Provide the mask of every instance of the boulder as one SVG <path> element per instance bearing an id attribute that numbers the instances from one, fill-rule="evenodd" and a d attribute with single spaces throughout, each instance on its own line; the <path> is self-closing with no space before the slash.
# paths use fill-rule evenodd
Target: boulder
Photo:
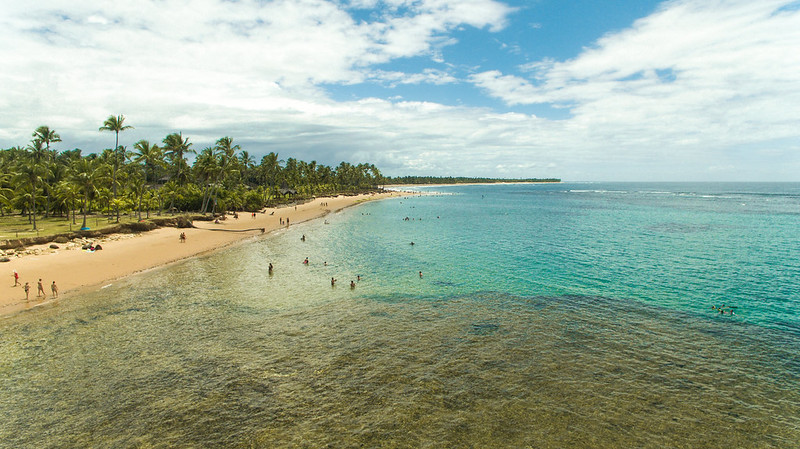
<path id="1" fill-rule="evenodd" d="M 178 228 L 192 228 L 194 227 L 191 220 L 188 217 L 182 216 L 178 217 L 177 216 L 176 224 Z"/>
<path id="2" fill-rule="evenodd" d="M 52 244 L 51 244 L 48 246 L 52 249 L 59 249 L 59 245 L 58 245 L 54 243 Z"/>

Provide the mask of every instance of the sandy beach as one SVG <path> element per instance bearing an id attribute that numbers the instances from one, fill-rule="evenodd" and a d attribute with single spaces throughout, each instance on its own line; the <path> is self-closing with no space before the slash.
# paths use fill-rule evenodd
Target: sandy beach
<path id="1" fill-rule="evenodd" d="M 237 220 L 230 215 L 218 224 L 212 221 L 194 221 L 195 228 L 181 229 L 166 227 L 138 234 L 114 234 L 92 241 L 102 245 L 103 250 L 92 252 L 82 250 L 79 244 L 61 244 L 58 249 L 50 249 L 49 244 L 28 247 L 36 253 L 12 258 L 10 262 L 2 264 L 3 279 L 0 283 L 0 317 L 55 301 L 68 300 L 69 296 L 81 291 L 101 288 L 116 280 L 133 274 L 220 249 L 232 244 L 254 238 L 258 238 L 286 225 L 281 225 L 281 219 L 289 221 L 290 225 L 325 216 L 330 213 L 365 201 L 406 195 L 401 192 L 378 193 L 353 196 L 323 197 L 300 205 L 267 209 L 253 217 L 247 212 L 240 213 Z M 50 287 L 55 280 L 60 297 L 54 299 Z M 37 293 L 39 278 L 47 296 L 39 297 Z M 23 287 L 27 281 L 30 286 L 30 298 L 27 302 Z M 20 285 L 14 286 L 14 270 L 19 274 Z M 185 231 L 186 241 L 182 243 L 178 237 Z"/>

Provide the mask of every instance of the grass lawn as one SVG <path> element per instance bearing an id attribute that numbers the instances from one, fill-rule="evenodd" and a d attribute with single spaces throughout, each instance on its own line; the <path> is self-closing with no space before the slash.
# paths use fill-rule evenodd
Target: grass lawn
<path id="1" fill-rule="evenodd" d="M 66 233 L 80 230 L 83 220 L 82 214 L 76 217 L 74 225 L 71 217 L 50 217 L 36 216 L 37 230 L 33 230 L 33 224 L 28 222 L 28 217 L 16 214 L 0 217 L 0 240 L 15 239 L 29 237 L 45 236 Z M 117 224 L 115 217 L 110 218 L 104 214 L 87 215 L 87 226 L 93 230 L 98 230 Z M 120 223 L 131 223 L 137 221 L 136 215 L 120 215 Z M 151 217 L 155 216 L 151 211 Z"/>

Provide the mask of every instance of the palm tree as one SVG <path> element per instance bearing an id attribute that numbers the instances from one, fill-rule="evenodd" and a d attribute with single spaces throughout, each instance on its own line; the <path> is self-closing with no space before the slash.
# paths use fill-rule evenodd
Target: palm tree
<path id="1" fill-rule="evenodd" d="M 70 174 L 72 180 L 83 195 L 83 204 L 82 208 L 83 216 L 83 221 L 81 229 L 87 228 L 86 223 L 89 204 L 89 197 L 97 191 L 97 187 L 108 179 L 102 165 L 98 159 L 90 158 L 77 159 L 70 167 Z"/>
<path id="2" fill-rule="evenodd" d="M 163 140 L 165 155 L 170 159 L 174 166 L 176 171 L 175 180 L 178 186 L 170 188 L 170 192 L 175 194 L 168 195 L 171 199 L 169 210 L 172 211 L 177 194 L 177 187 L 181 186 L 187 181 L 186 176 L 188 165 L 185 158 L 185 153 L 194 153 L 188 138 L 183 138 L 181 133 L 173 133 L 166 136 Z"/>
<path id="3" fill-rule="evenodd" d="M 52 130 L 47 126 L 44 125 L 37 128 L 33 134 L 34 140 L 38 140 L 45 144 L 45 148 L 49 153 L 50 147 L 50 143 L 55 142 L 60 142 L 62 141 L 59 135 L 53 130 Z"/>
<path id="4" fill-rule="evenodd" d="M 133 127 L 128 125 L 122 125 L 125 119 L 124 115 L 120 115 L 116 116 L 110 115 L 104 122 L 102 127 L 99 128 L 99 131 L 111 131 L 115 132 L 114 160 L 112 174 L 112 184 L 114 199 L 117 200 L 117 191 L 116 172 L 118 163 L 117 156 L 117 152 L 119 148 L 119 132 L 129 129 L 133 129 Z M 118 204 L 116 210 L 116 221 L 118 224 L 120 216 Z"/>
<path id="5" fill-rule="evenodd" d="M 164 185 L 158 192 L 162 197 L 170 199 L 170 205 L 168 209 L 171 215 L 174 214 L 174 205 L 176 200 L 180 195 L 180 186 L 178 186 L 176 182 L 171 180 Z M 161 213 L 159 210 L 159 215 Z"/>
<path id="6" fill-rule="evenodd" d="M 133 161 L 138 164 L 143 164 L 145 175 L 145 182 L 155 182 L 156 169 L 165 167 L 164 155 L 163 151 L 158 145 L 152 144 L 146 140 L 140 140 L 134 144 L 135 151 Z"/>
<path id="7" fill-rule="evenodd" d="M 29 221 L 32 216 L 33 229 L 37 230 L 36 219 L 36 197 L 39 182 L 46 176 L 46 171 L 44 167 L 36 162 L 32 154 L 22 160 L 17 167 L 17 172 L 15 178 L 17 184 L 27 190 L 27 195 L 25 195 L 30 201 L 31 208 L 29 212 Z"/>
<path id="8" fill-rule="evenodd" d="M 53 154 L 50 154 L 48 158 L 43 162 L 46 176 L 43 183 L 45 199 L 45 218 L 49 217 L 51 193 L 55 190 L 56 185 L 66 176 L 66 166 L 56 160 Z"/>
<path id="9" fill-rule="evenodd" d="M 202 184 L 202 194 L 201 213 L 205 214 L 212 195 L 213 186 L 212 182 L 216 179 L 219 168 L 219 162 L 214 148 L 210 147 L 205 147 L 198 155 L 193 166 L 195 173 L 196 181 Z"/>
<path id="10" fill-rule="evenodd" d="M 255 159 L 248 152 L 243 150 L 240 154 L 239 160 L 243 170 L 243 176 L 244 182 L 248 184 L 251 188 L 257 185 L 258 181 L 254 172 L 255 164 Z"/>
<path id="11" fill-rule="evenodd" d="M 185 154 L 195 152 L 190 147 L 189 138 L 184 139 L 181 133 L 173 133 L 166 136 L 163 140 L 163 150 L 172 163 L 175 169 L 175 175 L 176 181 L 180 186 L 185 182 L 187 163 L 186 164 Z"/>
<path id="12" fill-rule="evenodd" d="M 75 204 L 75 200 L 79 198 L 79 194 L 77 186 L 69 180 L 62 180 L 56 185 L 55 190 L 59 203 L 67 207 L 67 220 L 69 220 L 70 211 L 72 214 L 72 224 L 76 224 Z"/>
<path id="13" fill-rule="evenodd" d="M 4 207 L 10 204 L 13 191 L 10 187 L 10 181 L 16 174 L 7 165 L 4 160 L 0 165 L 0 216 L 4 216 Z"/>
<path id="14" fill-rule="evenodd" d="M 239 145 L 234 145 L 232 138 L 226 136 L 218 140 L 211 151 L 210 156 L 213 160 L 209 160 L 209 153 L 207 148 L 204 152 L 204 158 L 200 162 L 202 169 L 207 172 L 213 173 L 213 181 L 209 187 L 208 196 L 204 200 L 201 210 L 205 213 L 213 194 L 213 202 L 212 213 L 215 211 L 219 190 L 228 177 L 238 172 L 238 167 L 239 159 L 236 158 L 236 152 L 240 149 Z"/>
<path id="15" fill-rule="evenodd" d="M 260 169 L 260 174 L 265 186 L 269 188 L 265 190 L 265 194 L 264 201 L 266 202 L 269 198 L 269 192 L 273 190 L 277 184 L 277 179 L 281 169 L 281 165 L 284 161 L 279 159 L 278 153 L 271 152 L 262 158 L 259 169 Z"/>
<path id="16" fill-rule="evenodd" d="M 130 186 L 132 194 L 134 195 L 137 206 L 137 210 L 138 220 L 141 221 L 142 219 L 141 212 L 142 200 L 144 196 L 147 189 L 146 184 L 144 177 L 140 173 L 133 176 L 130 180 Z"/>

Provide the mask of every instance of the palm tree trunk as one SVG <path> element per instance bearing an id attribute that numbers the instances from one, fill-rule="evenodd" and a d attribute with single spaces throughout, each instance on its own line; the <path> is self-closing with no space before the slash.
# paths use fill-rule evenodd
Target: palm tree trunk
<path id="1" fill-rule="evenodd" d="M 118 162 L 118 154 L 117 156 L 119 146 L 118 143 L 118 137 L 119 131 L 115 131 L 115 137 L 114 160 L 113 183 L 113 193 L 115 202 L 116 214 L 116 223 L 119 223 L 120 216 L 119 213 L 119 206 L 117 202 L 117 191 L 116 174 Z"/>
<path id="2" fill-rule="evenodd" d="M 36 219 L 36 210 L 35 195 L 35 191 L 32 197 L 32 211 L 31 213 L 33 221 L 33 230 L 37 230 Z"/>
<path id="3" fill-rule="evenodd" d="M 87 218 L 87 210 L 88 194 L 85 194 L 83 204 L 83 222 L 81 227 L 82 229 L 88 227 L 86 226 Z"/>

